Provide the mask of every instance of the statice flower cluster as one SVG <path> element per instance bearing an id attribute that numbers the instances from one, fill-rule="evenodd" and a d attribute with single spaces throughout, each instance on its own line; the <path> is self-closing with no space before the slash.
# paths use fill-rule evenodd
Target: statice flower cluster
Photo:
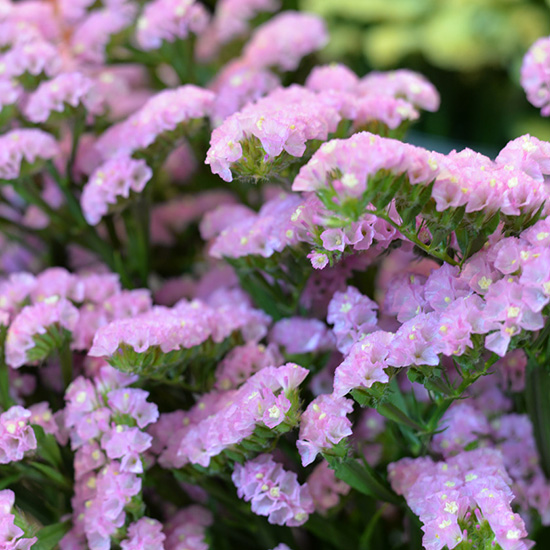
<path id="1" fill-rule="evenodd" d="M 499 452 L 486 450 L 464 452 L 444 462 L 433 462 L 430 458 L 404 459 L 389 466 L 389 476 L 393 487 L 398 494 L 404 495 L 408 503 L 423 523 L 423 546 L 429 550 L 438 550 L 445 547 L 452 549 L 464 541 L 474 544 L 497 544 L 504 549 L 527 549 L 532 547 L 533 543 L 525 539 L 526 533 L 524 522 L 519 515 L 513 513 L 510 506 L 513 496 L 509 487 L 510 481 Z"/>
<path id="2" fill-rule="evenodd" d="M 136 160 L 126 156 L 119 156 L 107 161 L 95 170 L 84 187 L 81 198 L 82 210 L 87 222 L 91 225 L 96 225 L 108 211 L 110 207 L 116 205 L 119 198 L 128 199 L 131 192 L 140 193 L 152 176 L 152 172 L 144 160 Z"/>
<path id="3" fill-rule="evenodd" d="M 97 141 L 96 147 L 105 159 L 111 158 L 117 155 L 132 155 L 141 150 L 145 150 L 166 134 L 177 130 L 184 131 L 184 126 L 194 120 L 208 116 L 214 97 L 212 93 L 193 85 L 187 85 L 173 89 L 165 90 L 155 95 L 145 103 L 142 108 L 123 121 L 110 127 Z"/>
<path id="4" fill-rule="evenodd" d="M 37 443 L 36 438 L 29 421 L 32 413 L 20 406 L 14 406 L 9 409 L 0 415 L 0 426 L 1 430 L 0 441 L 0 463 L 3 464 L 22 460 L 26 452 L 36 449 Z"/>
<path id="5" fill-rule="evenodd" d="M 15 494 L 10 489 L 0 491 L 0 541 L 3 547 L 15 550 L 29 550 L 37 541 L 36 537 L 29 538 L 24 536 L 26 532 L 14 522 L 16 518 L 12 511 L 14 506 L 15 498 Z"/>
<path id="6" fill-rule="evenodd" d="M 70 548 L 72 538 L 87 540 L 89 548 L 97 549 L 109 546 L 111 537 L 120 537 L 120 528 L 124 526 L 127 514 L 139 514 L 141 507 L 141 475 L 144 471 L 143 454 L 150 448 L 152 437 L 142 430 L 158 419 L 157 406 L 147 401 L 148 391 L 127 387 L 135 381 L 136 377 L 121 374 L 108 366 L 102 366 L 94 381 L 79 376 L 67 389 L 64 416 L 65 426 L 69 433 L 72 449 L 76 451 L 74 459 L 75 477 L 75 494 L 72 500 L 73 506 L 74 524 L 65 547 Z M 146 520 L 140 520 L 141 523 L 132 525 L 128 528 L 128 548 L 132 539 L 144 537 L 159 539 L 158 529 Z"/>
<path id="7" fill-rule="evenodd" d="M 550 199 L 550 143 L 528 134 L 512 139 L 492 157 L 469 148 L 444 153 L 421 146 L 409 127 L 447 100 L 426 77 L 408 69 L 369 72 L 330 60 L 333 45 L 325 20 L 276 0 L 101 0 L 0 0 L 0 548 L 80 550 L 278 550 L 388 548 L 525 550 L 547 544 L 550 522 Z M 542 38 L 526 53 L 521 78 L 529 101 L 548 115 L 548 38 Z"/>
<path id="8" fill-rule="evenodd" d="M 251 502 L 252 510 L 259 515 L 266 515 L 270 523 L 281 525 L 298 526 L 303 524 L 314 509 L 313 501 L 307 484 L 301 485 L 297 482 L 297 477 L 295 473 L 287 471 L 269 455 L 263 454 L 253 460 L 246 462 L 243 466 L 237 465 L 232 476 L 232 480 L 236 487 L 239 497 Z"/>
<path id="9" fill-rule="evenodd" d="M 137 42 L 143 49 L 148 50 L 159 48 L 163 41 L 174 42 L 178 39 L 185 39 L 190 33 L 199 34 L 205 29 L 208 21 L 208 15 L 203 5 L 193 0 L 184 1 L 178 0 L 157 0 L 148 4 L 137 22 Z"/>
<path id="10" fill-rule="evenodd" d="M 550 113 L 550 108 L 549 103 L 550 97 L 548 65 L 547 61 L 550 50 L 550 42 L 548 38 L 541 38 L 533 44 L 524 58 L 521 70 L 521 83 L 527 95 L 528 100 L 535 106 L 540 108 L 542 116 L 548 116 Z"/>
<path id="11" fill-rule="evenodd" d="M 198 505 L 192 505 L 178 511 L 166 524 L 166 537 L 165 548 L 168 550 L 183 550 L 187 548 L 191 550 L 208 550 L 209 546 L 206 540 L 206 528 L 212 525 L 213 519 L 212 515 L 208 509 Z"/>
<path id="12" fill-rule="evenodd" d="M 158 427 L 152 427 L 160 464 L 180 468 L 188 464 L 197 464 L 206 468 L 215 461 L 219 463 L 246 457 L 250 449 L 268 447 L 272 439 L 294 427 L 299 416 L 298 388 L 308 374 L 307 370 L 295 364 L 290 363 L 279 367 L 266 366 L 250 378 L 236 390 L 216 391 L 204 395 L 203 399 L 186 413 L 169 413 L 162 416 Z"/>

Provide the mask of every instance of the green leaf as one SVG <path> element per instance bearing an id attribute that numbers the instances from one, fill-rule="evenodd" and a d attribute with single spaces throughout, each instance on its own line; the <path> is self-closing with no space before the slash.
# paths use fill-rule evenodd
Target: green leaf
<path id="1" fill-rule="evenodd" d="M 55 437 L 50 434 L 46 434 L 41 426 L 37 425 L 32 425 L 37 441 L 37 451 L 40 457 L 57 469 L 62 469 L 63 463 L 61 453 Z"/>
<path id="2" fill-rule="evenodd" d="M 71 523 L 68 519 L 67 521 L 45 526 L 36 533 L 37 541 L 32 547 L 32 550 L 52 550 L 57 547 L 58 543 L 69 530 L 71 527 Z"/>
<path id="3" fill-rule="evenodd" d="M 64 488 L 72 490 L 72 484 L 57 470 L 47 465 L 37 462 L 33 462 L 28 465 L 40 472 L 46 477 L 58 485 Z"/>
<path id="4" fill-rule="evenodd" d="M 456 227 L 455 233 L 457 240 L 459 246 L 464 256 L 468 253 L 470 238 L 467 230 L 463 227 Z"/>
<path id="5" fill-rule="evenodd" d="M 377 410 L 381 415 L 399 424 L 417 431 L 423 431 L 424 428 L 419 424 L 410 418 L 408 415 L 395 405 L 391 403 L 385 402 L 378 407 Z"/>
<path id="6" fill-rule="evenodd" d="M 334 471 L 336 476 L 356 490 L 364 494 L 386 502 L 390 502 L 394 504 L 401 504 L 402 500 L 397 496 L 372 468 L 366 463 L 361 464 L 357 459 L 349 458 L 343 460 L 329 455 L 323 455 L 331 467 Z"/>
<path id="7" fill-rule="evenodd" d="M 17 482 L 23 477 L 23 473 L 16 473 L 11 475 L 4 478 L 0 479 L 0 490 L 3 490 L 8 488 L 13 484 Z"/>
<path id="8" fill-rule="evenodd" d="M 526 402 L 529 415 L 533 424 L 533 429 L 538 449 L 541 459 L 541 465 L 547 476 L 550 474 L 550 401 L 548 397 L 550 394 L 550 373 L 541 365 L 539 365 L 537 360 L 533 354 L 528 352 L 529 361 L 526 371 Z"/>
<path id="9" fill-rule="evenodd" d="M 372 515 L 363 532 L 360 538 L 359 545 L 359 550 L 369 550 L 372 548 L 370 542 L 373 535 L 375 529 L 387 505 L 383 505 Z"/>

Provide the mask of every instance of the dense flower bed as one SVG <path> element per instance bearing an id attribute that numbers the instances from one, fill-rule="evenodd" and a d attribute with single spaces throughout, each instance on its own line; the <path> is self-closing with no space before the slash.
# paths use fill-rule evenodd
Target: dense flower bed
<path id="1" fill-rule="evenodd" d="M 550 144 L 527 134 L 511 141 L 492 159 L 470 149 L 442 154 L 406 142 L 406 130 L 425 112 L 439 109 L 440 95 L 426 77 L 406 69 L 358 75 L 342 64 L 315 66 L 315 54 L 331 40 L 320 16 L 283 9 L 277 0 L 218 0 L 214 10 L 197 0 L 0 1 L 0 488 L 0 549 L 17 550 L 218 550 L 393 549 L 528 550 L 537 539 L 542 549 L 550 527 L 550 371 Z M 550 42 L 536 41 L 524 60 L 521 79 L 530 102 L 550 115 Z"/>

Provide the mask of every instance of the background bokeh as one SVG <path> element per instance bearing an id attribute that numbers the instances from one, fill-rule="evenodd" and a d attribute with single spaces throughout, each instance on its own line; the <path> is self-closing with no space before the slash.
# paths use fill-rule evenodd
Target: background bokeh
<path id="1" fill-rule="evenodd" d="M 497 151 L 510 139 L 527 132 L 542 139 L 550 139 L 550 123 L 540 117 L 540 112 L 529 104 L 519 84 L 519 71 L 523 55 L 537 38 L 550 34 L 550 6 L 543 0 L 297 0 L 301 9 L 318 13 L 327 19 L 332 39 L 321 55 L 324 61 L 343 60 L 361 75 L 370 70 L 386 70 L 405 67 L 424 73 L 436 86 L 443 97 L 439 113 L 425 115 L 415 130 L 442 138 L 442 145 L 471 146 L 488 153 Z"/>

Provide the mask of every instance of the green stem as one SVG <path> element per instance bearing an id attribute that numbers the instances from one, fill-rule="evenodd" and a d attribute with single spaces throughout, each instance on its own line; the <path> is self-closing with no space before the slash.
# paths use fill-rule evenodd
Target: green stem
<path id="1" fill-rule="evenodd" d="M 84 217 L 79 203 L 70 188 L 70 184 L 69 180 L 61 175 L 52 161 L 49 161 L 46 166 L 47 169 L 50 174 L 63 194 L 72 217 L 78 228 L 82 229 L 89 227 Z"/>
<path id="2" fill-rule="evenodd" d="M 482 376 L 486 375 L 491 367 L 499 358 L 496 354 L 492 354 L 490 358 L 486 361 L 485 361 L 482 369 L 466 375 L 461 383 L 452 395 L 444 397 L 438 404 L 435 412 L 431 417 L 426 429 L 423 435 L 428 435 L 430 436 L 435 432 L 442 417 L 454 401 L 461 398 L 465 391 L 476 381 Z"/>
<path id="3" fill-rule="evenodd" d="M 72 351 L 70 348 L 70 342 L 67 338 L 63 344 L 59 351 L 59 357 L 61 368 L 64 387 L 67 388 L 73 380 L 73 356 Z"/>
<path id="4" fill-rule="evenodd" d="M 70 178 L 72 177 L 73 170 L 79 143 L 81 137 L 84 132 L 86 125 L 86 114 L 85 110 L 81 110 L 83 111 L 79 112 L 74 122 L 72 136 L 72 142 L 71 151 L 67 165 L 67 177 Z"/>
<path id="5" fill-rule="evenodd" d="M 439 259 L 454 266 L 458 266 L 459 262 L 450 257 L 446 252 L 440 252 L 436 250 L 433 250 L 419 239 L 415 233 L 410 231 L 393 221 L 389 215 L 384 210 L 378 210 L 372 213 L 385 220 L 413 243 L 429 255 Z"/>
<path id="6" fill-rule="evenodd" d="M 137 202 L 127 209 L 122 214 L 126 229 L 129 250 L 128 255 L 130 259 L 134 264 L 135 272 L 138 274 L 141 285 L 147 285 L 150 266 L 149 249 L 149 210 L 144 197 L 140 197 Z"/>
<path id="7" fill-rule="evenodd" d="M 359 550 L 370 550 L 370 541 L 374 532 L 376 526 L 383 513 L 387 509 L 388 505 L 384 502 L 378 509 L 370 518 L 365 529 L 361 535 L 359 543 Z"/>
<path id="8" fill-rule="evenodd" d="M 15 401 L 11 397 L 10 393 L 9 368 L 6 363 L 4 357 L 3 350 L 0 357 L 0 396 L 2 409 L 5 411 L 15 404 Z"/>
<path id="9" fill-rule="evenodd" d="M 51 223 L 56 226 L 57 229 L 63 231 L 66 225 L 66 220 L 44 200 L 34 183 L 29 178 L 26 178 L 15 181 L 13 186 L 15 190 L 27 203 L 36 205 L 38 207 L 49 216 Z"/>
<path id="10" fill-rule="evenodd" d="M 106 226 L 110 241 L 112 246 L 117 250 L 121 250 L 121 245 L 116 229 L 112 215 L 107 215 L 104 219 L 105 226 Z"/>

